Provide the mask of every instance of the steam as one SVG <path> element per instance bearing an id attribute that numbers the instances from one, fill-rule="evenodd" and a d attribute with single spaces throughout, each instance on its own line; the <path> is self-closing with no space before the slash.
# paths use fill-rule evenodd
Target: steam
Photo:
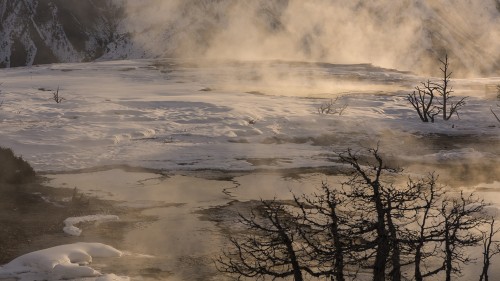
<path id="1" fill-rule="evenodd" d="M 500 67 L 500 28 L 500 20 L 497 0 L 474 1 L 462 0 L 442 0 L 362 1 L 320 0 L 312 1 L 290 0 L 258 0 L 254 1 L 208 0 L 157 0 L 129 1 L 127 7 L 127 30 L 132 30 L 134 46 L 148 56 L 205 59 L 315 61 L 338 63 L 371 63 L 381 67 L 425 73 L 433 72 L 438 58 L 447 52 L 454 58 L 455 74 L 467 75 L 482 74 L 498 74 Z"/>

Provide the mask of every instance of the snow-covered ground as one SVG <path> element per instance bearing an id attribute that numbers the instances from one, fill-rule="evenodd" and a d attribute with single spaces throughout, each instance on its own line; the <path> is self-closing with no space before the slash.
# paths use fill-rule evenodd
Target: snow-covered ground
<path id="1" fill-rule="evenodd" d="M 341 65 L 275 62 L 203 62 L 171 60 L 157 61 L 143 60 L 76 64 L 44 65 L 35 67 L 0 70 L 0 102 L 0 145 L 10 147 L 26 159 L 39 171 L 57 171 L 79 169 L 105 165 L 122 164 L 168 170 L 193 169 L 253 170 L 259 167 L 287 168 L 325 166 L 331 165 L 331 153 L 362 144 L 373 146 L 379 141 L 396 155 L 404 156 L 404 151 L 394 151 L 394 147 L 408 149 L 407 141 L 431 134 L 473 135 L 486 140 L 498 141 L 500 137 L 499 124 L 489 110 L 495 103 L 495 85 L 500 83 L 500 77 L 462 80 L 454 80 L 453 85 L 457 95 L 469 95 L 468 105 L 461 111 L 461 120 L 445 122 L 439 120 L 434 124 L 421 124 L 405 97 L 418 82 L 427 79 L 410 74 L 364 65 Z M 410 156 L 438 158 L 455 157 L 497 157 L 482 151 L 471 150 L 468 146 L 449 151 L 429 150 Z M 337 105 L 348 105 L 342 116 L 317 114 L 319 106 L 338 96 Z M 59 87 L 64 100 L 58 104 L 52 98 L 52 93 Z"/>
<path id="2" fill-rule="evenodd" d="M 466 106 L 460 111 L 460 121 L 455 117 L 447 122 L 421 123 L 405 98 L 419 82 L 428 78 L 369 65 L 341 65 L 273 61 L 261 62 L 171 60 L 140 60 L 41 66 L 0 70 L 0 146 L 9 147 L 29 161 L 38 172 L 53 173 L 51 185 L 58 187 L 74 187 L 102 198 L 124 202 L 127 207 L 148 208 L 143 214 L 159 217 L 158 222 L 126 234 L 123 250 L 157 256 L 162 270 L 182 272 L 181 277 L 174 275 L 171 280 L 192 280 L 204 276 L 208 257 L 215 254 L 221 238 L 213 222 L 201 221 L 195 212 L 205 208 L 227 204 L 235 199 L 242 201 L 264 198 L 289 199 L 291 190 L 307 193 L 319 185 L 325 176 L 313 173 L 301 179 L 285 178 L 279 173 L 266 173 L 261 170 L 283 172 L 296 169 L 337 166 L 335 154 L 349 148 L 372 147 L 379 143 L 382 152 L 392 161 L 401 161 L 404 165 L 425 168 L 406 171 L 426 173 L 435 167 L 450 174 L 455 187 L 480 191 L 498 207 L 500 186 L 498 158 L 500 151 L 500 125 L 490 111 L 490 107 L 499 112 L 496 88 L 500 77 L 452 80 L 456 96 L 469 95 Z M 128 278 L 115 275 L 102 275 L 90 268 L 78 269 L 92 274 L 47 273 L 46 262 L 65 270 L 88 261 L 92 251 L 86 243 L 38 252 L 17 259 L 0 269 L 0 278 L 28 280 L 49 274 L 53 279 L 91 276 L 119 280 Z M 151 173 L 133 173 L 117 170 L 83 173 L 81 169 L 125 165 L 169 171 L 189 170 L 248 171 L 257 173 L 238 176 L 229 181 L 217 181 L 178 176 L 164 177 Z M 86 221 L 117 220 L 116 216 L 95 216 L 68 218 L 66 225 L 69 234 L 81 234 L 74 224 Z M 318 108 L 334 99 L 334 108 L 346 106 L 342 114 L 319 114 Z M 478 176 L 472 180 L 462 175 L 471 175 L 471 166 L 477 165 Z M 56 104 L 52 94 L 58 87 L 62 102 Z M 99 245 L 97 249 L 108 249 L 106 245 Z M 76 260 L 70 257 L 77 251 Z"/>

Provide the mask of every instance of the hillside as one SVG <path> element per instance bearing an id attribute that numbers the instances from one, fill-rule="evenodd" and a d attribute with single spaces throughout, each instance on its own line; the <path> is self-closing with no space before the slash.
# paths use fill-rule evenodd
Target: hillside
<path id="1" fill-rule="evenodd" d="M 1 20 L 0 33 L 0 44 L 2 48 L 0 52 L 0 66 L 9 67 L 60 62 L 73 62 L 90 61 L 100 57 L 105 53 L 107 44 L 115 40 L 116 32 L 116 20 L 120 18 L 120 8 L 109 1 L 75 0 L 44 0 L 40 1 L 34 0 L 20 1 L 0 0 L 0 16 Z"/>

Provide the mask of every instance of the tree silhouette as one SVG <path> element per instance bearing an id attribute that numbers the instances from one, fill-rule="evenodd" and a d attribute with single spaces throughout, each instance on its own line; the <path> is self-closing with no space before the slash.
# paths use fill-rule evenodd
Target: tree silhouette
<path id="1" fill-rule="evenodd" d="M 496 221 L 494 217 L 491 217 L 487 223 L 488 227 L 488 230 L 482 232 L 483 259 L 483 265 L 482 270 L 479 281 L 489 281 L 489 277 L 488 272 L 491 265 L 491 259 L 496 255 L 500 254 L 500 241 L 494 240 L 494 236 L 500 232 L 500 228 L 495 228 L 495 223 Z"/>
<path id="2" fill-rule="evenodd" d="M 219 271 L 242 277 L 261 279 L 268 277 L 272 279 L 291 277 L 296 281 L 304 280 L 304 276 L 327 278 L 333 281 L 355 280 L 360 272 L 370 268 L 373 281 L 398 281 L 410 279 L 422 281 L 427 277 L 443 276 L 448 281 L 462 273 L 463 265 L 473 262 L 467 254 L 469 247 L 476 246 L 483 240 L 484 250 L 483 272 L 480 281 L 487 280 L 492 257 L 500 252 L 499 242 L 492 239 L 499 230 L 494 230 L 492 221 L 490 232 L 478 232 L 486 222 L 483 212 L 487 204 L 472 194 L 446 192 L 445 188 L 438 184 L 436 175 L 432 173 L 417 180 L 409 179 L 405 185 L 395 185 L 394 177 L 401 176 L 402 169 L 387 166 L 379 150 L 370 148 L 365 155 L 349 149 L 339 155 L 340 160 L 352 168 L 352 175 L 336 189 L 325 183 L 312 195 L 294 196 L 294 202 L 265 201 L 248 216 L 240 216 L 239 224 L 244 227 L 243 231 L 231 235 L 229 239 L 230 245 L 216 261 Z"/>
<path id="3" fill-rule="evenodd" d="M 453 91 L 450 85 L 450 79 L 452 72 L 449 71 L 448 55 L 446 54 L 444 60 L 440 59 L 439 60 L 442 65 L 440 69 L 443 75 L 442 80 L 441 78 L 441 83 L 436 83 L 435 85 L 437 88 L 439 95 L 443 98 L 440 102 L 440 107 L 442 114 L 444 120 L 449 120 L 454 113 L 459 117 L 459 113 L 458 112 L 459 108 L 465 105 L 467 97 L 463 97 L 456 102 L 454 102 L 451 100 L 453 96 L 452 95 Z"/>
<path id="4" fill-rule="evenodd" d="M 220 256 L 217 261 L 219 271 L 246 277 L 261 279 L 268 275 L 274 278 L 281 278 L 292 276 L 295 281 L 303 281 L 303 276 L 302 271 L 306 269 L 301 263 L 301 259 L 306 256 L 305 251 L 297 242 L 299 236 L 297 229 L 296 220 L 286 209 L 284 205 L 274 201 L 262 201 L 257 215 L 257 210 L 252 210 L 250 217 L 240 216 L 239 222 L 247 229 L 242 235 L 229 237 L 231 247 Z"/>
<path id="5" fill-rule="evenodd" d="M 453 90 L 450 84 L 450 80 L 452 72 L 450 72 L 449 67 L 448 55 L 446 54 L 444 59 L 438 59 L 442 66 L 440 68 L 443 77 L 437 82 L 435 82 L 428 80 L 420 86 L 415 87 L 415 91 L 407 96 L 407 99 L 416 111 L 419 117 L 422 122 L 434 122 L 437 115 L 441 113 L 443 120 L 447 121 L 455 114 L 459 119 L 459 109 L 465 105 L 467 97 L 463 97 L 454 103 L 452 94 Z M 440 95 L 441 99 L 437 99 Z"/>

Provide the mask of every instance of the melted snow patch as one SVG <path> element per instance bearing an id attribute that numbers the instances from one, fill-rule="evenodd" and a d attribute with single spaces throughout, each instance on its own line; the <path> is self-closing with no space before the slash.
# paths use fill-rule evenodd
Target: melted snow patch
<path id="1" fill-rule="evenodd" d="M 63 229 L 64 232 L 70 235 L 76 236 L 80 236 L 82 232 L 83 231 L 74 225 L 81 223 L 82 222 L 100 222 L 115 221 L 119 220 L 119 217 L 114 215 L 87 215 L 89 216 L 75 217 L 70 217 L 64 220 L 65 227 Z"/>
<path id="2" fill-rule="evenodd" d="M 129 277 L 120 277 L 113 274 L 104 275 L 88 266 L 92 261 L 93 257 L 122 257 L 122 252 L 110 246 L 99 243 L 76 243 L 74 244 L 62 245 L 29 253 L 19 257 L 7 264 L 0 267 L 0 279 L 12 278 L 16 280 L 26 281 L 45 280 L 68 280 L 82 278 L 92 278 L 87 280 L 129 280 Z"/>
<path id="3" fill-rule="evenodd" d="M 446 150 L 442 150 L 435 154 L 434 153 L 435 158 L 439 161 L 448 161 L 452 160 L 471 159 L 481 159 L 485 157 L 485 153 L 478 151 L 473 148 L 461 148 L 463 149 Z"/>

